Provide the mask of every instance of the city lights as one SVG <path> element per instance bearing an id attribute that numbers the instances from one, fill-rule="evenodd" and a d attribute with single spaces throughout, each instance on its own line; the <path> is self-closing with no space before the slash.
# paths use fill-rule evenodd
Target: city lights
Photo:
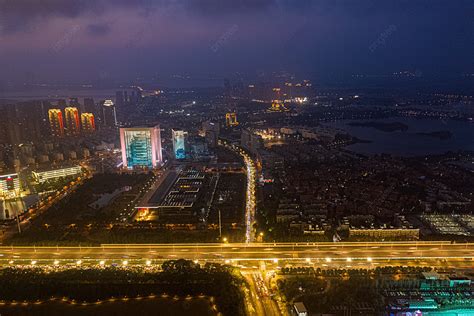
<path id="1" fill-rule="evenodd" d="M 61 314 L 92 313 L 106 316 L 135 310 L 137 314 L 294 315 L 420 315 L 431 314 L 474 315 L 474 213 L 474 124 L 471 5 L 470 1 L 404 1 L 403 5 L 371 0 L 302 3 L 298 1 L 98 1 L 21 1 L 0 1 L 0 70 L 0 314 Z"/>

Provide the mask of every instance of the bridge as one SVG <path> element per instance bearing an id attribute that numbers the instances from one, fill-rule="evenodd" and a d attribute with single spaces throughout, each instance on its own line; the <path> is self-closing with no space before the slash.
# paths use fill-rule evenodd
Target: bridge
<path id="1" fill-rule="evenodd" d="M 51 246 L 46 247 L 26 246 L 20 246 L 0 247 L 0 265 L 23 264 L 28 265 L 35 264 L 39 265 L 64 264 L 119 264 L 142 265 L 162 262 L 166 260 L 185 259 L 203 262 L 216 262 L 241 265 L 263 263 L 285 265 L 295 265 L 309 263 L 325 266 L 342 264 L 351 265 L 402 264 L 409 264 L 422 261 L 446 265 L 453 263 L 461 263 L 472 266 L 474 258 L 474 243 L 436 242 L 362 242 L 340 243 L 229 243 L 189 244 L 105 244 L 98 246 L 79 246 L 75 247 Z"/>

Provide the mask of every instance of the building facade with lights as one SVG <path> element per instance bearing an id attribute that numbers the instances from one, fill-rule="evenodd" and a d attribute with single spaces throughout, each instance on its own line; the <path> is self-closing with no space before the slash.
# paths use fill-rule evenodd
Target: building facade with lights
<path id="1" fill-rule="evenodd" d="M 7 199 L 15 198 L 19 196 L 21 188 L 20 183 L 19 177 L 17 173 L 11 173 L 13 174 L 0 175 L 0 197 Z"/>
<path id="2" fill-rule="evenodd" d="M 231 127 L 238 126 L 239 124 L 237 120 L 237 114 L 234 112 L 230 112 L 232 113 L 226 113 L 226 125 L 227 127 Z"/>
<path id="3" fill-rule="evenodd" d="M 94 114 L 90 113 L 82 113 L 81 116 L 81 127 L 83 132 L 87 133 L 91 133 L 95 131 L 95 119 Z"/>
<path id="4" fill-rule="evenodd" d="M 160 131 L 159 125 L 151 128 L 144 127 L 130 128 L 120 128 L 120 136 L 122 155 L 122 159 L 123 167 L 128 169 L 141 168 L 157 168 L 162 162 L 162 155 Z"/>
<path id="5" fill-rule="evenodd" d="M 59 137 L 65 136 L 64 135 L 64 122 L 62 113 L 60 109 L 49 109 L 48 112 L 49 123 L 52 136 Z"/>
<path id="6" fill-rule="evenodd" d="M 172 129 L 172 135 L 173 151 L 175 159 L 185 159 L 186 157 L 186 142 L 188 133 L 182 130 L 174 129 Z"/>
<path id="7" fill-rule="evenodd" d="M 80 131 L 80 121 L 79 112 L 77 108 L 75 107 L 66 107 L 65 110 L 65 117 L 66 133 L 69 135 L 78 135 Z"/>
<path id="8" fill-rule="evenodd" d="M 73 166 L 69 167 L 45 170 L 39 171 L 33 171 L 32 174 L 33 178 L 39 183 L 41 183 L 54 179 L 64 177 L 80 175 L 82 173 L 82 169 L 81 166 Z"/>

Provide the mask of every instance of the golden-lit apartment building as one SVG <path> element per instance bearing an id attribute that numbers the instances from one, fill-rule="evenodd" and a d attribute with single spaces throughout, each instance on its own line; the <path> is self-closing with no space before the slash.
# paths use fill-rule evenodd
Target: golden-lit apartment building
<path id="1" fill-rule="evenodd" d="M 80 131 L 80 123 L 79 112 L 77 108 L 75 107 L 68 107 L 66 108 L 65 109 L 66 129 L 66 133 L 69 135 L 78 135 Z"/>
<path id="2" fill-rule="evenodd" d="M 238 121 L 237 120 L 237 116 L 235 112 L 229 112 L 231 113 L 226 113 L 226 126 L 229 127 L 233 127 L 239 125 Z"/>
<path id="3" fill-rule="evenodd" d="M 62 113 L 60 109 L 49 109 L 48 112 L 49 123 L 52 136 L 59 137 L 63 137 L 64 135 L 64 124 L 63 117 Z"/>
<path id="4" fill-rule="evenodd" d="M 82 113 L 81 116 L 81 127 L 83 132 L 86 133 L 91 133 L 95 131 L 95 119 L 93 114 L 91 113 Z"/>

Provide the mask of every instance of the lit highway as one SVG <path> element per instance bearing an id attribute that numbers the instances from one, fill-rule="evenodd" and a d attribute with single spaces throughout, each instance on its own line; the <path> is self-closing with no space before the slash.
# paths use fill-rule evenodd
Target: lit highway
<path id="1" fill-rule="evenodd" d="M 256 171 L 254 162 L 250 156 L 246 152 L 239 148 L 235 146 L 230 146 L 224 142 L 223 145 L 236 152 L 243 158 L 245 166 L 247 178 L 246 196 L 245 213 L 245 224 L 246 228 L 245 235 L 245 242 L 250 243 L 254 241 L 253 225 L 255 222 L 256 198 L 255 192 L 256 176 Z"/>
<path id="2" fill-rule="evenodd" d="M 474 243 L 466 243 L 452 244 L 448 242 L 402 242 L 386 243 L 373 242 L 369 243 L 268 243 L 258 244 L 254 243 L 192 244 L 156 244 L 150 245 L 142 244 L 127 245 L 113 244 L 94 247 L 0 247 L 0 264 L 32 264 L 73 263 L 96 264 L 102 261 L 103 264 L 118 264 L 122 263 L 142 265 L 155 263 L 173 259 L 187 259 L 201 262 L 210 261 L 240 265 L 265 263 L 270 265 L 275 264 L 317 264 L 323 266 L 328 266 L 340 264 L 352 265 L 363 264 L 373 264 L 391 262 L 406 263 L 419 260 L 432 261 L 443 261 L 442 265 L 458 261 L 471 265 L 474 255 Z"/>
<path id="3" fill-rule="evenodd" d="M 256 173 L 254 163 L 252 159 L 248 155 L 241 151 L 241 155 L 243 156 L 246 168 L 247 179 L 246 198 L 246 212 L 245 216 L 246 226 L 246 230 L 245 239 L 247 243 L 253 242 L 254 238 L 253 229 L 252 229 L 255 219 L 255 181 Z"/>

